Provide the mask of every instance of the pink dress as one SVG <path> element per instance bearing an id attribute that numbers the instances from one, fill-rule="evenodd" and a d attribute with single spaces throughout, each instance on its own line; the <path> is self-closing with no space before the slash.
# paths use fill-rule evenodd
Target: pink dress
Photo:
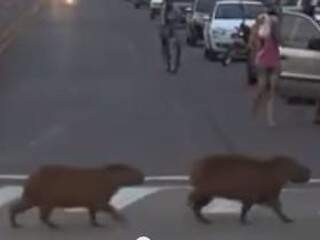
<path id="1" fill-rule="evenodd" d="M 279 68 L 280 66 L 280 56 L 279 45 L 271 36 L 267 38 L 262 40 L 263 41 L 263 45 L 261 49 L 258 52 L 256 56 L 256 64 L 259 68 L 268 69 L 272 69 Z"/>

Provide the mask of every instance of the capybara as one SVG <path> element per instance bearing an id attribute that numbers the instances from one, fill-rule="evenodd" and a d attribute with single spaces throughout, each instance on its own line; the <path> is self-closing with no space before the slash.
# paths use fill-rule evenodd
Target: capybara
<path id="1" fill-rule="evenodd" d="M 201 209 L 216 197 L 240 201 L 242 204 L 242 208 L 240 216 L 240 220 L 243 225 L 248 223 L 246 216 L 251 207 L 255 204 L 265 205 L 273 209 L 273 210 L 283 222 L 288 223 L 294 221 L 283 213 L 280 200 L 280 194 L 282 189 L 288 182 L 297 183 L 305 183 L 309 181 L 312 172 L 306 167 L 300 164 L 295 160 L 289 157 L 283 156 L 275 156 L 268 159 L 260 159 L 244 155 L 228 154 L 221 154 L 206 157 L 196 162 L 191 174 L 190 179 L 193 189 L 189 196 L 189 204 L 198 220 L 204 223 L 210 223 L 209 219 L 203 216 Z"/>
<path id="2" fill-rule="evenodd" d="M 16 201 L 12 203 L 9 209 L 10 222 L 12 227 L 20 227 L 16 221 L 16 215 L 25 211 L 33 207 L 39 207 L 40 220 L 48 226 L 53 228 L 58 227 L 49 220 L 51 214 L 54 208 L 82 207 L 87 208 L 90 217 L 90 221 L 93 226 L 99 226 L 96 220 L 96 215 L 97 211 L 109 212 L 114 219 L 120 221 L 124 219 L 109 202 L 110 198 L 116 193 L 118 189 L 124 186 L 137 185 L 144 183 L 144 176 L 142 172 L 135 168 L 121 164 L 112 164 L 104 167 L 90 168 L 66 166 L 62 165 L 49 165 L 41 167 L 29 177 L 25 184 L 22 197 Z"/>

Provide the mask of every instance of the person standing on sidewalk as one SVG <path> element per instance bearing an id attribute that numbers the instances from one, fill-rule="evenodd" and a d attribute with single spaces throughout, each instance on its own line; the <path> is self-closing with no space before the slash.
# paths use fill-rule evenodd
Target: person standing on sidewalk
<path id="1" fill-rule="evenodd" d="M 258 87 L 257 94 L 254 100 L 253 111 L 254 116 L 256 116 L 263 105 L 266 105 L 267 122 L 270 127 L 275 126 L 274 113 L 274 99 L 280 71 L 280 53 L 279 49 L 280 43 L 280 34 L 279 19 L 278 15 L 272 8 L 267 14 L 263 14 L 261 17 L 262 24 L 259 27 L 257 34 L 257 39 L 260 43 L 260 47 L 256 55 L 255 60 L 255 64 L 258 70 Z"/>

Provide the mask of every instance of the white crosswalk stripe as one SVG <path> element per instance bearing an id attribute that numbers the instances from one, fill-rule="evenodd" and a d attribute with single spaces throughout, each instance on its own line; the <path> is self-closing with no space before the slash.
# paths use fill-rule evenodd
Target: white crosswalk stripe
<path id="1" fill-rule="evenodd" d="M 117 209 L 122 210 L 135 203 L 142 201 L 146 198 L 158 193 L 166 192 L 166 190 L 180 190 L 184 189 L 189 191 L 191 188 L 188 186 L 140 186 L 136 187 L 130 187 L 121 189 L 111 200 L 111 204 Z M 209 204 L 203 208 L 203 212 L 209 214 L 232 214 L 239 213 L 241 209 L 241 205 L 239 202 L 220 198 L 216 198 Z M 22 187 L 15 185 L 6 185 L 1 187 L 0 188 L 0 207 L 2 207 L 14 200 L 20 197 L 22 193 Z M 87 210 L 83 208 L 70 208 L 65 210 L 66 212 L 73 213 L 77 213 L 82 212 Z M 297 192 L 304 191 L 303 189 L 285 189 L 284 192 Z"/>
<path id="2" fill-rule="evenodd" d="M 22 187 L 18 186 L 7 186 L 0 188 L 0 207 L 7 204 L 8 203 L 14 200 L 20 196 L 22 192 Z"/>
<path id="3" fill-rule="evenodd" d="M 119 191 L 111 200 L 111 204 L 118 209 L 121 210 L 137 202 L 142 200 L 147 197 L 159 192 L 167 190 L 178 189 L 186 189 L 186 187 L 177 187 L 159 186 L 155 187 L 149 186 L 147 187 L 136 187 L 124 188 Z M 234 213 L 240 211 L 240 206 L 237 202 L 221 199 L 216 199 L 215 201 L 204 208 L 204 213 Z M 22 186 L 5 186 L 0 188 L 0 208 L 21 196 L 22 190 Z M 72 208 L 64 210 L 67 212 L 74 213 L 85 211 L 87 209 L 82 208 Z"/>

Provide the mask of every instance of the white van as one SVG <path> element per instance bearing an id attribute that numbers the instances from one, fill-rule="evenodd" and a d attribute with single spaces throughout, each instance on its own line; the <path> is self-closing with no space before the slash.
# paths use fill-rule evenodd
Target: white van
<path id="1" fill-rule="evenodd" d="M 251 26 L 253 25 L 257 16 L 261 13 L 266 11 L 265 7 L 261 1 L 245 0 L 222 0 L 217 2 L 213 10 L 210 20 L 205 24 L 203 36 L 204 36 L 204 51 L 205 57 L 212 59 L 225 52 L 234 44 L 234 38 L 232 37 L 238 30 L 240 25 L 244 20 L 246 25 Z"/>

